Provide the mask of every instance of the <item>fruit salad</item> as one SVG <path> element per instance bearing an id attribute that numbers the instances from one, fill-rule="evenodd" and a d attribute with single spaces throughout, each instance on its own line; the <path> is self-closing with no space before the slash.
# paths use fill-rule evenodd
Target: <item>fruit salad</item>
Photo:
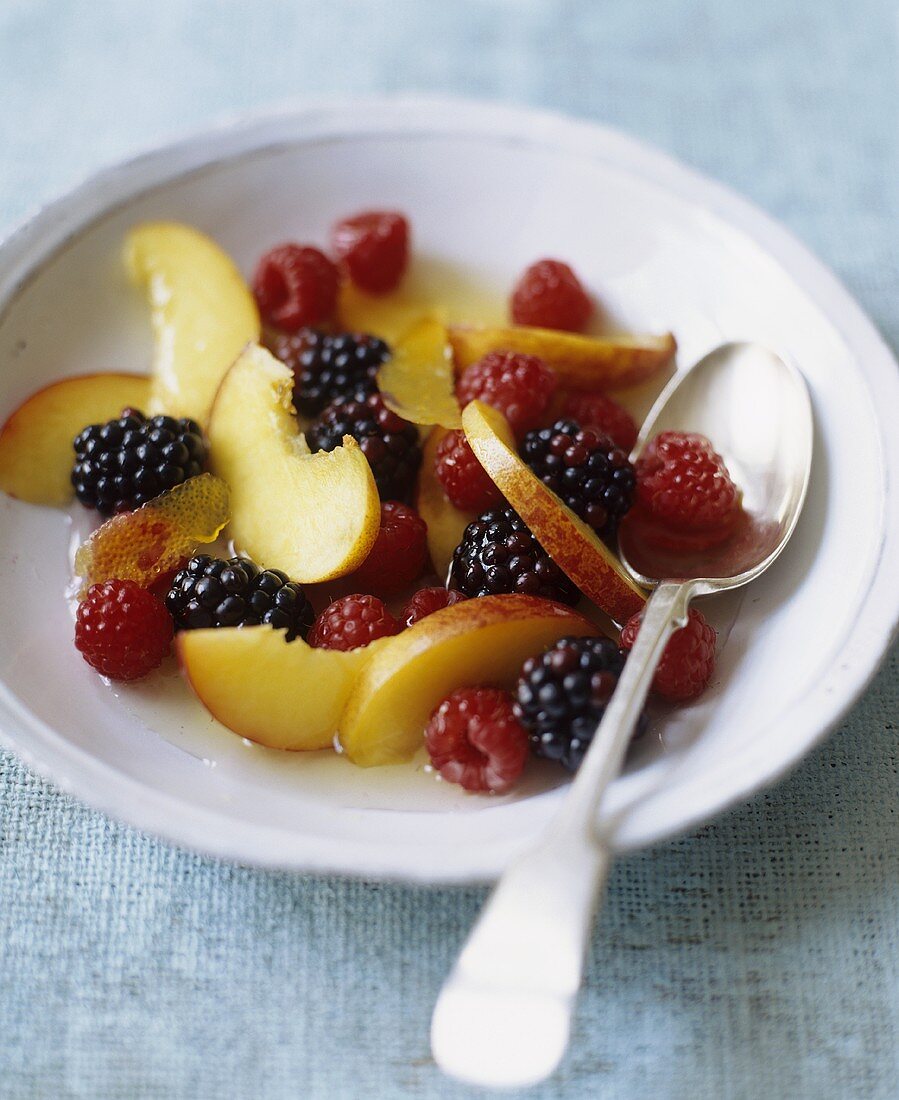
<path id="1" fill-rule="evenodd" d="M 223 726 L 246 739 L 283 751 L 341 751 L 354 766 L 371 767 L 427 757 L 435 777 L 474 793 L 499 794 L 512 790 L 536 755 L 571 773 L 578 768 L 624 667 L 647 596 L 619 563 L 616 540 L 624 524 L 665 555 L 694 553 L 736 537 L 743 512 L 740 492 L 708 438 L 665 431 L 630 460 L 638 429 L 623 389 L 663 378 L 677 349 L 673 335 L 602 335 L 605 311 L 568 262 L 539 258 L 509 286 L 506 316 L 485 324 L 408 291 L 416 261 L 408 217 L 395 211 L 362 211 L 332 225 L 326 247 L 290 240 L 263 252 L 248 280 L 215 242 L 186 224 L 151 223 L 134 226 L 123 245 L 124 265 L 150 305 L 151 374 L 100 373 L 62 380 L 35 393 L 9 416 L 0 433 L 0 490 L 28 503 L 82 509 L 96 520 L 74 556 L 74 647 L 97 674 L 115 682 L 151 677 L 174 654 L 185 685 Z M 655 697 L 681 705 L 703 692 L 714 673 L 716 633 L 696 610 L 671 639 L 654 678 Z"/>

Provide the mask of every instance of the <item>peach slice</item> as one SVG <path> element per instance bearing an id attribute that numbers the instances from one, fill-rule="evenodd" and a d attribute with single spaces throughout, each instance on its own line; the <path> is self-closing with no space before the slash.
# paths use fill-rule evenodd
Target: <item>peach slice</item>
<path id="1" fill-rule="evenodd" d="M 378 371 L 378 383 L 386 405 L 403 418 L 419 425 L 439 425 L 446 428 L 457 428 L 461 426 L 461 413 L 455 394 L 455 382 L 451 350 L 448 344 L 446 327 L 434 319 L 423 319 L 413 326 L 395 346 L 391 357 Z"/>
<path id="2" fill-rule="evenodd" d="M 317 750 L 331 747 L 353 685 L 365 665 L 388 639 L 380 639 L 369 646 L 346 652 L 313 648 L 300 638 L 285 644 L 284 633 L 265 626 L 182 631 L 176 637 L 176 650 L 180 666 L 197 697 L 217 720 L 240 736 L 272 748 L 284 750 Z"/>
<path id="3" fill-rule="evenodd" d="M 432 563 L 439 577 L 446 578 L 455 548 L 460 543 L 466 527 L 476 517 L 475 513 L 465 512 L 455 507 L 445 494 L 434 472 L 436 451 L 441 439 L 446 433 L 441 428 L 434 428 L 424 445 L 415 498 L 416 508 L 427 526 L 428 547 Z"/>
<path id="4" fill-rule="evenodd" d="M 614 555 L 590 528 L 547 487 L 517 455 L 513 434 L 505 418 L 501 413 L 479 401 L 472 401 L 463 412 L 463 429 L 477 458 L 553 560 L 592 602 L 616 622 L 622 623 L 644 607 L 647 595 L 630 578 Z"/>
<path id="5" fill-rule="evenodd" d="M 190 479 L 135 510 L 115 516 L 105 522 L 78 549 L 75 559 L 75 571 L 83 580 L 83 592 L 91 585 L 111 578 L 130 579 L 145 587 L 180 565 L 199 545 L 213 542 L 227 523 L 229 512 L 229 487 L 218 478 L 206 473 Z"/>
<path id="6" fill-rule="evenodd" d="M 534 597 L 522 595 L 498 595 L 466 601 L 438 611 L 391 638 L 363 667 L 340 722 L 340 741 L 350 759 L 360 767 L 396 763 L 409 759 L 422 744 L 423 732 L 431 712 L 448 693 L 460 687 L 484 683 L 511 688 L 524 660 L 566 635 L 596 635 L 596 627 L 570 608 Z"/>
<path id="7" fill-rule="evenodd" d="M 672 334 L 602 338 L 540 328 L 520 326 L 501 328 L 476 328 L 454 327 L 448 330 L 457 370 L 461 371 L 490 352 L 500 350 L 539 356 L 556 371 L 564 387 L 577 390 L 610 389 L 633 386 L 650 378 L 670 362 L 676 352 L 676 342 Z"/>
<path id="8" fill-rule="evenodd" d="M 74 461 L 73 440 L 81 430 L 91 424 L 101 423 L 117 417 L 126 406 L 145 409 L 150 389 L 150 378 L 138 375 L 107 373 L 66 378 L 39 389 L 14 411 L 0 430 L 0 489 L 16 498 L 36 504 L 63 505 L 74 496 L 70 477 Z"/>
<path id="9" fill-rule="evenodd" d="M 380 500 L 369 464 L 355 440 L 348 435 L 336 450 L 311 454 L 292 410 L 293 375 L 287 367 L 259 345 L 249 345 L 227 373 L 214 401 L 208 427 L 211 469 L 226 481 L 232 492 L 231 538 L 261 566 L 282 569 L 298 582 L 311 583 L 328 580 L 350 573 L 366 559 L 380 526 Z"/>
<path id="10" fill-rule="evenodd" d="M 138 225 L 127 235 L 124 259 L 133 282 L 147 289 L 155 338 L 152 389 L 148 412 L 193 418 L 205 426 L 219 383 L 244 346 L 259 339 L 260 321 L 254 298 L 231 259 L 213 240 L 193 228 L 178 223 L 158 222 Z"/>

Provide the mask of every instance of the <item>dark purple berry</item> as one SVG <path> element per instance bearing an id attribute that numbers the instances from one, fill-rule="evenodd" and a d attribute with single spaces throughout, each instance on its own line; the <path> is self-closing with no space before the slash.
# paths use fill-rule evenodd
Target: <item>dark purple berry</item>
<path id="1" fill-rule="evenodd" d="M 378 392 L 333 402 L 311 424 L 306 433 L 307 442 L 313 451 L 331 451 L 342 444 L 345 434 L 356 439 L 372 470 L 381 499 L 405 501 L 409 497 L 421 460 L 418 428 L 389 410 Z"/>
<path id="2" fill-rule="evenodd" d="M 600 535 L 608 539 L 614 538 L 620 520 L 632 506 L 636 485 L 635 472 L 625 453 L 613 444 L 607 436 L 592 428 L 583 428 L 574 420 L 558 420 L 552 427 L 531 431 L 524 438 L 521 449 L 522 457 L 538 477 L 570 508 Z"/>
<path id="3" fill-rule="evenodd" d="M 577 770 L 590 744 L 623 668 L 626 656 L 613 641 L 602 637 L 567 637 L 560 640 L 541 655 L 529 658 L 523 665 L 515 693 L 515 715 L 528 731 L 531 749 L 535 755 L 560 762 L 569 772 Z M 639 735 L 646 727 L 646 717 L 641 716 L 637 729 Z"/>
<path id="4" fill-rule="evenodd" d="M 201 473 L 205 464 L 206 450 L 200 427 L 195 421 L 161 415 L 148 419 L 138 410 L 127 408 L 117 420 L 85 427 L 73 441 L 75 457 L 71 478 L 78 500 L 88 508 L 94 508 L 106 516 L 136 508 L 162 493 Z"/>
<path id="5" fill-rule="evenodd" d="M 390 349 L 385 342 L 371 335 L 356 333 L 327 334 L 311 328 L 305 328 L 293 334 L 280 334 L 271 340 L 271 351 L 294 373 L 294 402 L 298 412 L 312 417 L 336 399 L 375 392 L 377 369 L 390 357 Z"/>
<path id="6" fill-rule="evenodd" d="M 296 637 L 306 638 L 314 618 L 313 610 L 301 585 L 290 581 L 284 573 L 277 570 L 262 570 L 250 560 L 237 557 L 225 560 L 199 555 L 194 557 L 174 577 L 165 600 L 166 606 L 174 621 L 176 630 L 268 624 L 274 628 L 287 630 L 285 641 L 293 641 Z"/>
<path id="7" fill-rule="evenodd" d="M 520 517 L 511 507 L 490 510 L 468 525 L 461 542 L 454 552 L 449 586 L 460 591 L 469 598 L 506 593 L 522 593 L 574 605 L 580 597 L 579 590 L 552 560 Z"/>

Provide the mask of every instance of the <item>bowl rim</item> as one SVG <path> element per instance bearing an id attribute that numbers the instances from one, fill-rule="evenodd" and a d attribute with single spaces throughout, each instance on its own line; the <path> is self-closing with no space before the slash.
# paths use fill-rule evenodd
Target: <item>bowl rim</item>
<path id="1" fill-rule="evenodd" d="M 272 109 L 237 113 L 173 140 L 164 140 L 88 175 L 84 180 L 30 214 L 0 242 L 0 313 L 56 252 L 98 220 L 155 187 L 273 147 L 307 142 L 317 137 L 354 139 L 369 134 L 475 136 L 536 145 L 564 154 L 572 149 L 640 176 L 735 226 L 773 258 L 828 316 L 857 359 L 865 364 L 864 379 L 876 409 L 895 407 L 899 393 L 899 366 L 883 338 L 837 277 L 787 230 L 751 202 L 657 149 L 612 128 L 549 111 L 441 96 L 349 97 L 314 98 Z M 265 826 L 234 827 L 229 816 L 200 808 L 122 773 L 72 745 L 34 715 L 0 683 L 0 744 L 16 753 L 30 768 L 107 815 L 180 846 L 245 865 L 432 883 L 484 881 L 494 878 L 518 848 L 512 841 L 495 842 L 466 852 L 464 863 L 447 867 L 387 851 L 379 844 L 301 836 Z M 747 747 L 717 771 L 714 791 L 703 776 L 643 796 L 655 806 L 653 814 L 624 813 L 614 836 L 618 849 L 631 849 L 654 843 L 694 826 L 782 777 L 836 726 L 873 677 L 899 629 L 899 510 L 891 507 L 899 474 L 899 433 L 887 434 L 878 418 L 880 468 L 885 488 L 877 553 L 828 691 L 803 696 L 778 723 L 789 720 L 805 731 L 775 762 Z"/>

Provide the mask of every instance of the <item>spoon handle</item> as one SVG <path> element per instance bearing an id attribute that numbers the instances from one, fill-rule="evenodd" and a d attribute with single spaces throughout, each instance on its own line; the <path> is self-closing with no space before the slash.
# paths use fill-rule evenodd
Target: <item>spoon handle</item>
<path id="1" fill-rule="evenodd" d="M 598 729 L 561 808 L 538 843 L 511 864 L 490 896 L 437 1002 L 432 1023 L 432 1050 L 443 1070 L 470 1082 L 483 1085 L 526 1086 L 549 1075 L 561 1059 L 567 1044 L 574 1001 L 582 979 L 583 963 L 598 897 L 612 859 L 608 843 L 597 833 L 597 814 L 603 794 L 618 772 L 666 642 L 676 628 L 685 624 L 692 584 L 660 583 L 646 606 L 640 632 Z"/>
<path id="2" fill-rule="evenodd" d="M 647 603 L 637 638 L 627 658 L 623 671 L 586 755 L 573 781 L 560 811 L 549 828 L 552 833 L 559 829 L 566 834 L 575 829 L 594 837 L 599 804 L 608 786 L 620 772 L 626 751 L 650 688 L 652 679 L 665 647 L 674 630 L 686 624 L 693 583 L 688 582 L 663 582 L 656 587 Z"/>

